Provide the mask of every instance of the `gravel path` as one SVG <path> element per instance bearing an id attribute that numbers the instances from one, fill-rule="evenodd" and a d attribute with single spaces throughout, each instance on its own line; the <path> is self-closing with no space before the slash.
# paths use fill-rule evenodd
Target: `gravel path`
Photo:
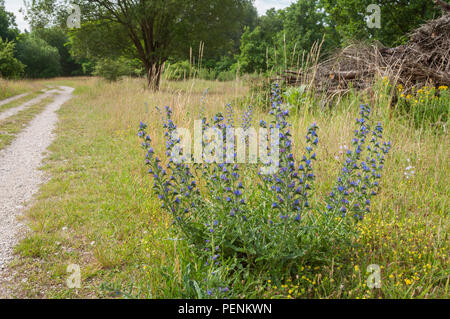
<path id="1" fill-rule="evenodd" d="M 54 94 L 58 92 L 58 90 L 50 90 L 46 92 L 22 104 L 16 107 L 7 110 L 1 113 L 0 114 L 0 121 L 1 121 L 7 118 L 16 114 L 26 108 L 38 103 L 44 99 L 49 97 Z"/>
<path id="2" fill-rule="evenodd" d="M 71 99 L 73 90 L 69 87 L 59 87 L 60 91 L 56 90 L 59 94 L 55 95 L 55 100 L 48 105 L 43 112 L 36 116 L 30 123 L 17 137 L 12 144 L 0 152 L 0 298 L 7 298 L 11 296 L 7 289 L 7 282 L 12 283 L 13 276 L 7 269 L 7 265 L 13 256 L 13 248 L 25 228 L 16 218 L 22 213 L 26 204 L 38 190 L 40 185 L 44 180 L 43 172 L 38 170 L 44 157 L 44 153 L 54 138 L 53 132 L 57 121 L 56 111 L 66 102 Z"/>
<path id="3" fill-rule="evenodd" d="M 1 102 L 0 100 L 0 106 L 2 106 L 9 103 L 19 99 L 28 95 L 29 95 L 29 93 L 26 93 L 18 95 L 2 100 Z"/>

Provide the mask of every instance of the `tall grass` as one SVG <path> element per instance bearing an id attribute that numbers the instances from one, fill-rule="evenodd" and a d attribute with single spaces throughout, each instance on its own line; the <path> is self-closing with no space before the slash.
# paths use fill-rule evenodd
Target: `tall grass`
<path id="1" fill-rule="evenodd" d="M 221 82 L 194 80 L 179 82 L 163 81 L 161 92 L 151 93 L 144 90 L 145 82 L 137 79 L 128 79 L 119 83 L 108 83 L 95 79 L 79 81 L 71 79 L 50 82 L 71 84 L 76 87 L 75 98 L 62 107 L 55 141 L 45 169 L 53 177 L 42 189 L 26 215 L 31 231 L 16 249 L 20 256 L 13 264 L 19 274 L 27 274 L 28 280 L 17 293 L 22 297 L 150 297 L 154 298 L 209 297 L 197 285 L 203 280 L 202 267 L 192 249 L 171 231 L 171 218 L 161 210 L 158 198 L 152 193 L 147 171 L 142 165 L 142 155 L 136 132 L 136 124 L 144 120 L 151 128 L 149 133 L 158 152 L 164 151 L 164 137 L 161 131 L 162 115 L 153 107 L 170 105 L 173 111 L 172 118 L 181 126 L 190 128 L 202 109 L 207 116 L 224 111 L 226 103 L 243 97 L 249 92 L 241 81 Z M 315 164 L 316 194 L 311 200 L 316 201 L 330 190 L 344 159 L 342 151 L 353 135 L 354 126 L 350 125 L 358 115 L 360 103 L 369 102 L 373 109 L 373 115 L 385 128 L 384 136 L 392 142 L 393 147 L 384 168 L 383 188 L 372 204 L 372 212 L 357 226 L 363 234 L 351 250 L 346 252 L 344 262 L 332 259 L 323 266 L 302 265 L 296 274 L 275 280 L 267 273 L 252 273 L 245 269 L 236 272 L 231 285 L 232 297 L 243 298 L 445 298 L 448 294 L 448 207 L 449 189 L 448 138 L 446 134 L 438 136 L 430 129 L 420 130 L 393 115 L 388 92 L 378 87 L 372 97 L 355 94 L 344 99 L 331 110 L 302 106 L 293 119 L 292 133 L 295 153 L 304 148 L 303 136 L 310 123 L 316 122 L 320 129 L 321 143 L 317 151 L 318 160 Z M 67 264 L 80 264 L 82 272 L 82 288 L 74 291 L 65 286 Z M 381 265 L 381 289 L 367 288 L 367 267 L 371 264 Z M 254 118 L 268 119 L 264 109 L 254 109 Z M 404 175 L 408 166 L 414 166 L 414 175 Z M 239 117 L 245 110 L 243 102 L 236 112 Z"/>
<path id="2" fill-rule="evenodd" d="M 42 89 L 42 85 L 39 81 L 21 80 L 9 81 L 0 78 L 0 100 L 1 100 L 17 95 L 21 94 L 25 92 L 37 91 Z"/>

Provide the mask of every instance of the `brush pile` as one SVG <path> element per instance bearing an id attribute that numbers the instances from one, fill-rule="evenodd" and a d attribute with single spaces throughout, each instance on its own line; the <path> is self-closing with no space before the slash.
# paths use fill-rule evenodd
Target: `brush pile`
<path id="1" fill-rule="evenodd" d="M 309 83 L 315 87 L 317 91 L 332 94 L 345 93 L 350 87 L 363 90 L 371 87 L 376 75 L 389 78 L 392 83 L 402 84 L 404 88 L 420 87 L 430 84 L 437 86 L 443 85 L 450 86 L 450 11 L 444 11 L 444 15 L 438 19 L 432 20 L 417 29 L 410 36 L 408 44 L 393 48 L 387 48 L 376 45 L 370 46 L 359 44 L 352 45 L 343 49 L 330 59 L 319 64 L 306 72 L 286 71 L 282 78 L 287 84 L 294 85 Z"/>

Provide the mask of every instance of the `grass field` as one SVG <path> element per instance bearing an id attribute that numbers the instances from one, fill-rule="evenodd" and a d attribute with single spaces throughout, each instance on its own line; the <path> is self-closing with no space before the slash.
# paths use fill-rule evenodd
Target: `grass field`
<path id="1" fill-rule="evenodd" d="M 36 85 L 67 85 L 75 88 L 74 98 L 60 109 L 57 135 L 44 169 L 51 177 L 29 208 L 25 218 L 31 229 L 24 240 L 16 247 L 17 257 L 12 264 L 22 285 L 16 290 L 17 296 L 38 298 L 117 297 L 162 298 L 200 297 L 188 295 L 185 288 L 186 280 L 201 280 L 202 274 L 191 249 L 182 241 L 173 240 L 171 217 L 161 210 L 159 201 L 152 191 L 137 133 L 139 121 L 148 122 L 150 134 L 159 151 L 163 150 L 163 133 L 161 129 L 161 116 L 154 107 L 170 105 L 173 110 L 173 120 L 181 126 L 191 128 L 203 104 L 208 115 L 225 111 L 225 104 L 234 103 L 238 114 L 243 112 L 242 99 L 249 91 L 241 81 L 225 82 L 191 81 L 183 82 L 163 82 L 161 92 L 153 93 L 144 90 L 144 82 L 137 79 L 126 79 L 117 83 L 108 83 L 95 78 L 80 79 L 62 79 L 26 84 L 23 91 Z M 381 89 L 369 101 L 357 95 L 345 100 L 333 111 L 301 108 L 292 119 L 294 142 L 298 150 L 308 125 L 315 121 L 320 128 L 321 143 L 316 164 L 317 188 L 313 201 L 319 201 L 321 195 L 328 193 L 344 159 L 340 153 L 351 141 L 354 128 L 353 124 L 362 102 L 369 102 L 374 109 L 374 117 L 384 125 L 386 138 L 392 142 L 393 148 L 386 161 L 381 191 L 372 204 L 372 212 L 358 226 L 362 235 L 342 263 L 332 261 L 322 267 L 303 266 L 295 276 L 275 279 L 265 274 L 244 273 L 232 286 L 232 297 L 241 298 L 447 298 L 449 286 L 448 248 L 449 146 L 447 133 L 437 134 L 430 130 L 414 128 L 406 118 L 393 117 L 386 92 Z M 66 285 L 68 264 L 80 264 L 82 275 L 82 288 L 69 290 Z M 381 289 L 370 289 L 366 286 L 367 268 L 371 264 L 381 265 Z M 254 119 L 267 118 L 266 112 L 256 109 Z M 11 84 L 17 94 L 23 89 L 21 84 Z M 414 166 L 414 173 L 406 178 L 407 166 Z M 206 100 L 201 101 L 205 88 L 209 88 Z"/>
<path id="2" fill-rule="evenodd" d="M 3 120 L 4 121 L 0 120 L 0 150 L 11 144 L 11 143 L 19 132 L 38 114 L 51 102 L 52 98 L 47 98 L 32 106 L 21 111 L 15 115 Z"/>
<path id="3" fill-rule="evenodd" d="M 24 103 L 32 99 L 40 94 L 42 94 L 42 92 L 33 92 L 33 93 L 6 104 L 0 106 L 0 113 L 8 109 L 14 108 L 19 106 Z"/>
<path id="4" fill-rule="evenodd" d="M 43 88 L 41 81 L 28 80 L 12 81 L 7 81 L 3 79 L 0 79 L 0 100 L 1 100 L 17 95 L 27 92 L 37 91 Z"/>

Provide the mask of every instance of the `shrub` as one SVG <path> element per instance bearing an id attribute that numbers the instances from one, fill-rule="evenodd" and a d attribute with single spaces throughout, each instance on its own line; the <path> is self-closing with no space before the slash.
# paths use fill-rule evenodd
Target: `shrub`
<path id="1" fill-rule="evenodd" d="M 97 62 L 95 67 L 94 70 L 93 75 L 102 77 L 106 80 L 112 82 L 117 81 L 118 77 L 120 76 L 120 72 L 121 64 L 119 61 L 112 59 L 106 58 Z"/>
<path id="2" fill-rule="evenodd" d="M 213 69 L 202 68 L 200 69 L 196 69 L 196 71 L 195 76 L 201 79 L 206 80 L 212 81 L 217 79 L 217 72 Z"/>
<path id="3" fill-rule="evenodd" d="M 58 27 L 52 27 L 48 28 L 36 28 L 32 34 L 48 43 L 51 46 L 57 49 L 59 53 L 60 57 L 60 62 L 62 71 L 61 75 L 65 76 L 80 75 L 82 74 L 82 68 L 80 64 L 76 62 L 70 52 L 71 50 L 71 44 L 69 43 L 69 39 L 65 31 Z"/>
<path id="4" fill-rule="evenodd" d="M 0 77 L 7 78 L 15 78 L 19 77 L 23 74 L 25 66 L 19 61 L 14 57 L 14 51 L 15 43 L 13 42 L 3 41 L 0 36 Z"/>
<path id="5" fill-rule="evenodd" d="M 450 92 L 447 86 L 441 86 L 438 88 L 431 86 L 426 86 L 416 90 L 413 88 L 410 94 L 402 92 L 402 87 L 400 84 L 397 88 L 399 95 L 398 110 L 401 115 L 407 116 L 412 120 L 414 127 L 421 128 L 425 126 L 431 126 L 435 129 L 440 130 L 444 129 L 447 123 L 448 119 L 450 104 Z"/>
<path id="6" fill-rule="evenodd" d="M 48 44 L 48 43 L 41 39 L 31 35 L 24 35 L 18 42 L 16 47 L 17 55 L 17 59 L 21 61 L 25 66 L 25 76 L 29 78 L 48 78 L 60 76 L 62 72 L 62 69 L 60 63 L 60 56 L 58 50 Z"/>
<path id="7" fill-rule="evenodd" d="M 119 77 L 124 76 L 141 76 L 145 73 L 140 62 L 136 60 L 132 60 L 121 57 L 116 59 L 112 58 L 106 58 L 98 61 L 95 66 L 94 70 L 93 75 L 100 76 L 110 82 L 117 81 Z"/>
<path id="8" fill-rule="evenodd" d="M 236 71 L 232 69 L 227 71 L 221 69 L 224 65 L 220 65 L 217 67 L 209 67 L 207 66 L 200 69 L 197 67 L 190 64 L 189 61 L 179 61 L 172 64 L 167 64 L 165 68 L 163 76 L 167 80 L 172 80 L 177 81 L 192 78 L 197 78 L 211 81 L 215 80 L 224 81 L 230 81 L 236 79 Z"/>
<path id="9" fill-rule="evenodd" d="M 252 101 L 255 106 L 262 109 L 266 111 L 271 109 L 271 93 L 272 82 L 270 78 L 262 77 L 252 77 L 248 79 L 248 83 L 250 90 L 250 96 L 252 97 Z M 284 88 L 280 88 L 283 95 Z"/>
<path id="10" fill-rule="evenodd" d="M 357 234 L 355 225 L 370 209 L 370 200 L 378 191 L 385 154 L 390 150 L 390 143 L 381 144 L 382 128 L 380 124 L 374 125 L 369 121 L 370 108 L 361 105 L 361 118 L 357 120 L 358 127 L 353 140 L 353 150 L 348 150 L 345 164 L 339 177 L 329 196 L 324 199 L 322 204 L 313 205 L 311 201 L 315 178 L 313 164 L 316 159 L 315 150 L 318 144 L 318 128 L 314 123 L 307 131 L 305 153 L 300 160 L 296 160 L 293 153 L 288 110 L 282 103 L 279 87 L 274 87 L 272 96 L 271 123 L 259 121 L 262 128 L 278 128 L 280 156 L 278 171 L 270 175 L 261 174 L 262 162 L 252 168 L 244 164 L 224 163 L 194 164 L 177 163 L 173 155 L 182 148 L 176 134 L 178 128 L 171 119 L 171 109 L 166 107 L 167 118 L 164 124 L 166 140 L 166 154 L 169 158 L 168 164 L 163 166 L 162 160 L 156 156 L 145 123 L 140 124 L 139 135 L 143 140 L 142 146 L 146 151 L 146 162 L 154 182 L 154 191 L 162 202 L 162 207 L 173 216 L 175 229 L 196 251 L 200 259 L 208 266 L 206 287 L 217 294 L 223 294 L 223 287 L 212 290 L 214 274 L 223 279 L 240 269 L 261 272 L 266 271 L 279 278 L 283 274 L 291 274 L 304 264 L 320 264 L 334 259 L 337 251 L 345 250 Z M 217 114 L 211 124 L 203 117 L 204 127 L 213 127 L 222 131 L 225 141 L 227 127 L 233 127 L 231 106 L 228 106 L 227 116 Z M 251 107 L 244 115 L 241 126 L 246 129 L 251 125 Z M 254 185 L 253 180 L 259 180 L 259 185 Z M 272 140 L 272 147 L 276 146 Z"/>
<path id="11" fill-rule="evenodd" d="M 180 80 L 187 79 L 191 76 L 193 71 L 189 61 L 180 61 L 175 63 L 167 65 L 164 71 L 164 78 L 168 80 Z"/>
<path id="12" fill-rule="evenodd" d="M 217 78 L 218 80 L 223 82 L 228 81 L 232 81 L 236 79 L 236 72 L 234 71 L 223 71 L 219 73 L 218 72 Z"/>

